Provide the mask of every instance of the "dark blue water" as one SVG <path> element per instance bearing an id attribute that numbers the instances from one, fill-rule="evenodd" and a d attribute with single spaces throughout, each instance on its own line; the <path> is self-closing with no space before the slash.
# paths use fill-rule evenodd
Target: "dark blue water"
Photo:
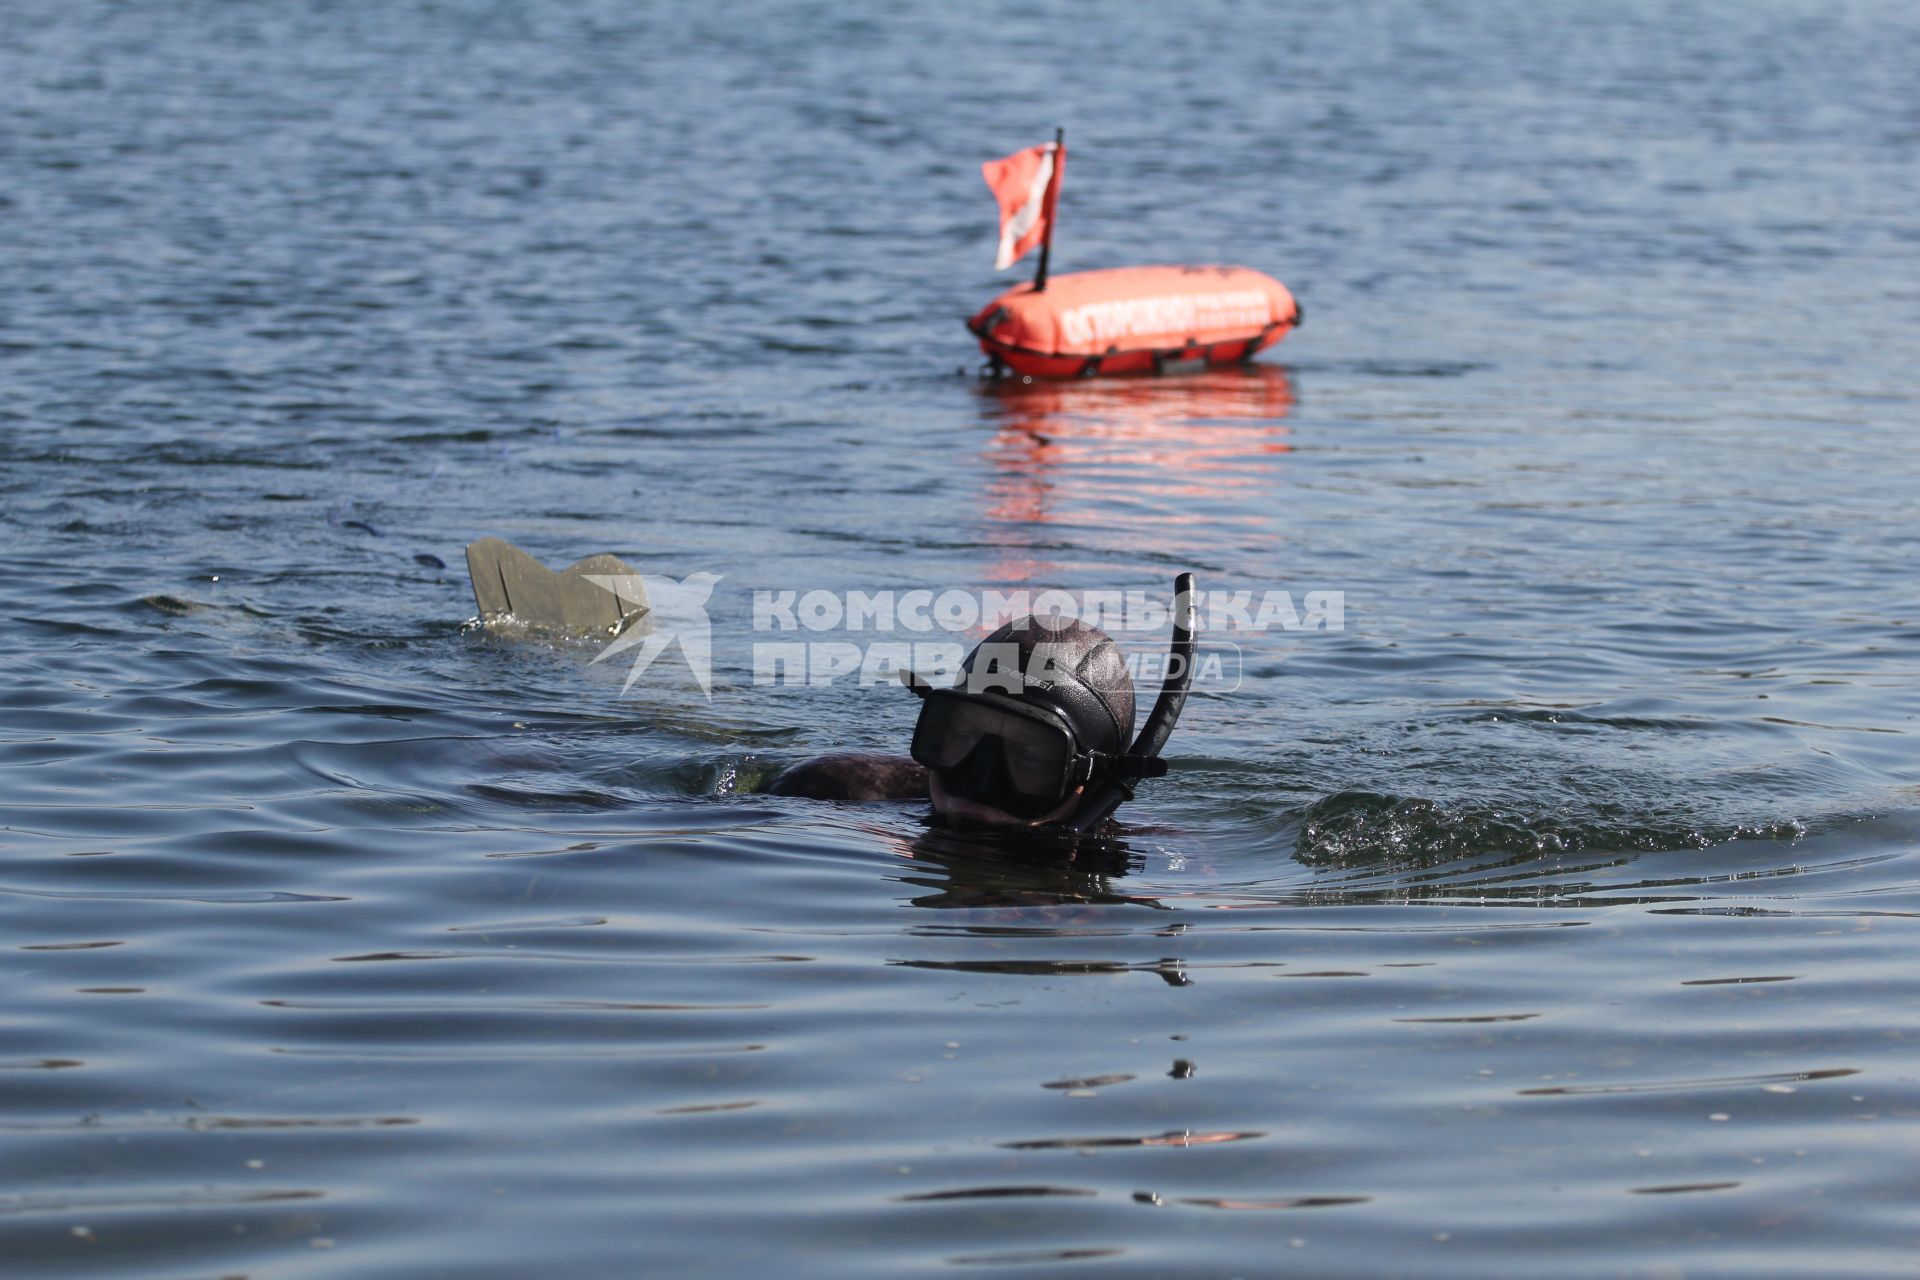
<path id="1" fill-rule="evenodd" d="M 1415 3 L 1112 9 L 254 3 L 153 6 L 24 0 L 0 18 L 0 954 L 0 1257 L 9 1276 L 1039 1275 L 1804 1276 L 1911 1274 L 1915 1246 L 1920 806 L 1914 339 L 1920 312 L 1920 19 L 1903 4 Z M 1214 590 L 1345 592 L 1345 629 L 1243 633 L 1239 686 L 1203 691 L 1116 839 L 1082 854 L 930 829 L 916 806 L 843 807 L 753 794 L 775 768 L 827 749 L 902 750 L 916 704 L 893 688 L 756 684 L 755 590 L 1152 589 L 1190 567 Z M 1073 148 L 1054 269 L 1224 259 L 1271 272 L 1304 298 L 1308 325 L 1255 367 L 1184 379 L 1023 388 L 983 384 L 960 320 L 1001 286 L 980 164 L 1060 125 Z M 712 700 L 673 657 L 633 686 L 597 646 L 477 627 L 460 549 L 494 533 L 558 564 L 604 549 L 651 575 L 714 574 Z"/>

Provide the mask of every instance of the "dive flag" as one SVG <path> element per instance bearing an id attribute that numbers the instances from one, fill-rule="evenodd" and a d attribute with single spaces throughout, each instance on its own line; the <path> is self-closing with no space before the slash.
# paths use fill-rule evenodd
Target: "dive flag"
<path id="1" fill-rule="evenodd" d="M 1058 143 L 1044 143 L 982 165 L 982 173 L 1001 210 L 1000 238 L 995 270 L 1004 270 L 1042 241 L 1053 213 L 1052 196 L 1064 167 L 1065 149 Z"/>

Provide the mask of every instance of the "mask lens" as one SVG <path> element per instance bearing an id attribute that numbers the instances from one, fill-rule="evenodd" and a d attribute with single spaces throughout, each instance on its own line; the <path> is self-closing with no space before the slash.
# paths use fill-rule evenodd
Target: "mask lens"
<path id="1" fill-rule="evenodd" d="M 1065 781 L 1073 755 L 1072 743 L 1065 734 L 1028 722 L 1029 731 L 1002 739 L 1008 778 L 1013 790 L 1024 796 L 1048 800 L 1048 807 L 1064 797 Z"/>
<path id="2" fill-rule="evenodd" d="M 913 759 L 942 775 L 943 782 L 971 798 L 1020 816 L 1036 816 L 1056 806 L 1064 797 L 1076 747 L 1068 730 L 1043 713 L 982 698 L 935 690 L 924 702 L 911 745 Z"/>

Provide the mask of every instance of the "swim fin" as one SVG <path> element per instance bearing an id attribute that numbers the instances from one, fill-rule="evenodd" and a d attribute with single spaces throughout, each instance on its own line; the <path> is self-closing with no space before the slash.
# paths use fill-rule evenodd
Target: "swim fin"
<path id="1" fill-rule="evenodd" d="M 611 553 L 587 557 L 559 572 L 546 568 L 526 552 L 500 539 L 488 536 L 466 547 L 469 571 L 480 616 L 487 622 L 510 616 L 520 622 L 586 633 L 617 632 L 650 607 L 638 574 Z M 620 579 L 617 589 L 610 589 L 590 580 L 589 575 Z"/>

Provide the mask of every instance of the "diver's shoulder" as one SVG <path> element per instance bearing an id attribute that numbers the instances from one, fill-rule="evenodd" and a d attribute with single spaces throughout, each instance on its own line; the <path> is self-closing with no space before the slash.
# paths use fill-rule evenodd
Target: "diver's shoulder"
<path id="1" fill-rule="evenodd" d="M 833 753 L 796 764 L 776 776 L 766 789 L 770 794 L 815 799 L 861 802 L 926 798 L 929 793 L 927 769 L 906 757 L 856 753 Z"/>

